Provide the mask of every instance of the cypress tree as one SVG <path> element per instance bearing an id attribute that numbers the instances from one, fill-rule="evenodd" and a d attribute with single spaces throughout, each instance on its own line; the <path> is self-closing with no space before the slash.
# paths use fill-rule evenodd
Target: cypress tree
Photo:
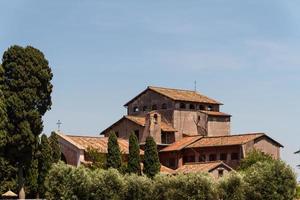
<path id="1" fill-rule="evenodd" d="M 153 138 L 154 137 L 148 136 L 146 140 L 145 146 L 144 161 L 144 167 L 143 172 L 149 177 L 153 178 L 160 170 L 160 163 L 158 155 L 157 146 Z"/>
<path id="2" fill-rule="evenodd" d="M 52 132 L 51 135 L 48 140 L 49 140 L 49 142 L 52 152 L 52 163 L 57 163 L 61 158 L 61 153 L 60 146 L 58 140 L 58 136 L 54 133 L 56 132 Z"/>
<path id="3" fill-rule="evenodd" d="M 118 143 L 117 138 L 114 132 L 112 132 L 109 134 L 108 143 L 108 147 L 107 152 L 108 150 L 106 166 L 107 168 L 111 168 L 120 169 L 122 163 L 120 149 Z"/>
<path id="4" fill-rule="evenodd" d="M 129 153 L 128 164 L 127 169 L 128 173 L 132 173 L 141 174 L 140 157 L 140 150 L 137 137 L 135 137 L 137 136 L 133 133 L 132 132 L 129 138 Z"/>
<path id="5" fill-rule="evenodd" d="M 41 138 L 41 141 L 39 147 L 39 154 L 38 159 L 39 157 L 38 168 L 39 173 L 38 178 L 38 186 L 39 184 L 38 192 L 41 197 L 44 197 L 45 191 L 44 181 L 46 176 L 48 175 L 48 171 L 50 170 L 52 162 L 52 154 L 51 147 L 48 140 L 47 136 L 44 133 Z"/>
<path id="6" fill-rule="evenodd" d="M 25 182 L 24 178 L 29 174 L 36 151 L 36 145 L 38 141 L 38 137 L 41 133 L 43 129 L 43 124 L 42 117 L 51 106 L 51 98 L 52 86 L 51 82 L 52 77 L 52 73 L 47 61 L 41 51 L 32 47 L 28 46 L 24 48 L 14 45 L 4 52 L 2 60 L 2 65 L 4 70 L 2 87 L 5 100 L 6 111 L 8 120 L 6 132 L 8 140 L 5 145 L 4 154 L 11 164 L 18 168 L 18 178 L 19 198 L 25 198 L 24 186 Z"/>

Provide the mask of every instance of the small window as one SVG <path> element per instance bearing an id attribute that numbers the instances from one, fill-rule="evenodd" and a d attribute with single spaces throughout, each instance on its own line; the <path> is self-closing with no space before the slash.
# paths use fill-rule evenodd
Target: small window
<path id="1" fill-rule="evenodd" d="M 163 103 L 161 107 L 163 109 L 167 109 L 167 104 L 165 103 Z"/>
<path id="2" fill-rule="evenodd" d="M 158 119 L 158 115 L 156 114 L 154 114 L 154 123 L 157 123 Z"/>
<path id="3" fill-rule="evenodd" d="M 194 104 L 190 104 L 189 107 L 192 111 L 193 110 L 195 109 L 195 105 Z"/>
<path id="4" fill-rule="evenodd" d="M 134 133 L 138 140 L 139 140 L 139 130 L 135 130 Z"/>
<path id="5" fill-rule="evenodd" d="M 205 107 L 203 105 L 199 105 L 199 110 L 205 110 Z"/>
<path id="6" fill-rule="evenodd" d="M 175 168 L 176 166 L 176 162 L 175 158 L 170 158 L 168 161 L 168 166 L 171 168 Z"/>
<path id="7" fill-rule="evenodd" d="M 238 160 L 239 158 L 239 154 L 237 153 L 232 153 L 231 156 L 231 160 Z"/>
<path id="8" fill-rule="evenodd" d="M 181 109 L 185 109 L 186 107 L 187 106 L 183 103 L 180 103 L 180 107 Z"/>
<path id="9" fill-rule="evenodd" d="M 197 118 L 198 122 L 201 121 L 201 117 L 199 115 Z"/>
<path id="10" fill-rule="evenodd" d="M 221 153 L 220 156 L 220 160 L 225 161 L 227 160 L 227 154 L 225 153 Z"/>
<path id="11" fill-rule="evenodd" d="M 115 134 L 118 138 L 119 136 L 119 132 L 117 131 L 116 130 Z"/>
<path id="12" fill-rule="evenodd" d="M 138 112 L 139 110 L 137 106 L 136 106 L 133 108 L 133 112 Z"/>
<path id="13" fill-rule="evenodd" d="M 205 162 L 206 160 L 206 155 L 202 154 L 204 155 L 200 155 L 199 160 L 199 162 Z"/>
<path id="14" fill-rule="evenodd" d="M 215 161 L 216 159 L 216 154 L 210 154 L 209 157 L 209 161 Z"/>
<path id="15" fill-rule="evenodd" d="M 208 106 L 208 111 L 212 111 L 213 110 L 212 106 Z"/>
<path id="16" fill-rule="evenodd" d="M 143 111 L 146 111 L 147 110 L 147 106 L 143 106 Z"/>
<path id="17" fill-rule="evenodd" d="M 222 177 L 224 174 L 224 170 L 223 169 L 219 169 L 218 172 L 218 177 Z"/>
<path id="18" fill-rule="evenodd" d="M 157 110 L 157 105 L 155 104 L 153 105 L 152 106 L 152 110 Z"/>

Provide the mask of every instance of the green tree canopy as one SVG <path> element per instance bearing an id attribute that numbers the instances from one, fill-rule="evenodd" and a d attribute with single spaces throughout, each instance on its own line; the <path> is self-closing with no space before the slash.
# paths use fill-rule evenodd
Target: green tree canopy
<path id="1" fill-rule="evenodd" d="M 36 145 L 43 128 L 42 117 L 51 106 L 51 98 L 52 86 L 51 82 L 52 77 L 52 73 L 47 61 L 42 52 L 37 49 L 30 46 L 24 48 L 16 45 L 9 48 L 4 52 L 2 60 L 3 72 L 3 81 L 1 86 L 5 100 L 5 104 L 8 122 L 6 124 L 6 131 L 8 140 L 5 145 L 4 155 L 13 165 L 18 167 L 18 182 L 22 199 L 24 196 L 23 190 L 24 182 L 24 177 L 30 173 L 28 173 L 35 155 Z"/>
<path id="2" fill-rule="evenodd" d="M 112 131 L 109 135 L 108 142 L 108 151 L 106 165 L 107 168 L 111 168 L 120 169 L 121 165 L 122 165 L 122 161 L 121 156 L 120 149 L 117 138 L 116 134 L 113 132 Z"/>
<path id="3" fill-rule="evenodd" d="M 60 146 L 58 140 L 58 136 L 54 133 L 56 132 L 52 132 L 49 138 L 48 138 L 52 153 L 52 163 L 57 163 L 61 158 L 61 153 Z"/>
<path id="4" fill-rule="evenodd" d="M 138 142 L 138 139 L 134 133 L 131 133 L 130 137 L 129 138 L 129 155 L 127 169 L 128 173 L 132 173 L 141 174 L 140 155 L 140 150 Z"/>
<path id="5" fill-rule="evenodd" d="M 89 147 L 87 149 L 86 155 L 85 159 L 91 162 L 89 165 L 87 165 L 89 168 L 95 170 L 93 169 L 105 168 L 106 164 L 106 158 L 105 154 L 101 153 L 96 149 Z"/>
<path id="6" fill-rule="evenodd" d="M 148 136 L 146 140 L 145 146 L 144 159 L 144 167 L 143 172 L 149 177 L 154 177 L 160 170 L 160 163 L 157 150 L 157 146 L 153 138 L 154 137 Z"/>
<path id="7" fill-rule="evenodd" d="M 272 156 L 263 152 L 259 150 L 253 149 L 252 151 L 248 152 L 245 158 L 241 160 L 239 168 L 239 170 L 246 170 L 256 163 L 258 162 L 269 161 L 273 161 L 273 160 Z"/>

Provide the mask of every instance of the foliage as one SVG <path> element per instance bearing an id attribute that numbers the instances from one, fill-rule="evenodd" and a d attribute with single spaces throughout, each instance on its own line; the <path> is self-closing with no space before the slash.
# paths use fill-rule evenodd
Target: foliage
<path id="1" fill-rule="evenodd" d="M 109 134 L 108 143 L 108 149 L 106 167 L 109 168 L 113 168 L 118 169 L 120 168 L 122 164 L 122 160 L 121 156 L 120 149 L 118 142 L 117 137 L 114 132 L 112 132 Z"/>
<path id="2" fill-rule="evenodd" d="M 294 198 L 296 190 L 296 178 L 294 173 L 292 169 L 282 161 L 278 160 L 274 160 L 271 162 L 259 162 L 255 164 L 245 171 L 245 178 L 244 178 L 246 186 L 245 195 L 246 193 L 246 200 L 291 200 Z"/>
<path id="3" fill-rule="evenodd" d="M 52 78 L 51 70 L 42 52 L 30 46 L 24 48 L 19 46 L 13 46 L 4 52 L 2 60 L 3 72 L 3 82 L 1 82 L 1 87 L 4 95 L 7 117 L 6 130 L 8 141 L 5 143 L 4 154 L 7 160 L 14 166 L 18 167 L 19 188 L 22 188 L 24 183 L 24 172 L 26 176 L 32 173 L 29 172 L 35 155 L 35 148 L 38 141 L 38 137 L 43 130 L 42 117 L 46 111 L 50 109 L 51 105 L 51 99 L 52 85 L 50 82 Z"/>
<path id="4" fill-rule="evenodd" d="M 138 139 L 134 133 L 131 133 L 130 137 L 129 138 L 129 155 L 127 169 L 128 173 L 132 173 L 141 174 L 140 156 L 140 150 L 138 142 Z"/>
<path id="5" fill-rule="evenodd" d="M 52 132 L 49 138 L 48 138 L 52 153 L 52 163 L 57 163 L 61 158 L 61 152 L 58 140 L 58 136 L 54 133 L 56 132 Z"/>
<path id="6" fill-rule="evenodd" d="M 91 163 L 86 165 L 91 169 L 97 169 L 102 168 L 102 169 L 106 167 L 106 155 L 102 153 L 101 153 L 96 149 L 89 147 L 88 147 L 85 155 L 86 160 L 90 161 Z"/>
<path id="7" fill-rule="evenodd" d="M 2 194 L 10 189 L 11 190 L 15 191 L 17 190 L 16 179 L 17 169 L 10 164 L 5 158 L 1 157 L 0 158 L 0 194 Z"/>
<path id="8" fill-rule="evenodd" d="M 144 155 L 144 167 L 143 172 L 149 177 L 154 177 L 160 170 L 160 164 L 158 155 L 157 148 L 156 144 L 154 140 L 151 136 L 148 136 L 146 140 Z"/>
<path id="9" fill-rule="evenodd" d="M 128 174 L 124 176 L 124 178 L 126 187 L 125 190 L 125 195 L 124 199 L 127 200 L 149 200 L 154 199 L 153 196 L 154 184 L 152 180 L 145 176 L 139 176 L 136 174 Z"/>
<path id="10" fill-rule="evenodd" d="M 296 193 L 295 197 L 298 199 L 300 199 L 300 186 L 298 184 L 296 188 Z"/>
<path id="11" fill-rule="evenodd" d="M 197 173 L 195 174 L 180 174 L 176 176 L 172 176 L 160 175 L 155 177 L 155 189 L 154 193 L 155 199 L 160 200 L 168 199 L 177 200 L 187 199 L 192 200 L 213 200 L 217 199 L 217 195 L 212 178 L 208 174 Z"/>
<path id="12" fill-rule="evenodd" d="M 254 149 L 247 153 L 247 154 L 245 158 L 241 160 L 240 167 L 239 165 L 239 170 L 246 170 L 256 163 L 259 162 L 265 162 L 263 161 L 269 162 L 273 161 L 273 160 L 272 156 L 261 151 L 256 149 Z"/>
<path id="13" fill-rule="evenodd" d="M 44 197 L 45 191 L 44 181 L 51 167 L 52 161 L 52 154 L 51 147 L 48 140 L 47 136 L 44 133 L 41 137 L 41 141 L 39 147 L 39 153 L 38 160 L 39 158 L 38 167 L 38 173 L 39 171 L 38 178 L 38 186 L 39 184 L 38 192 L 40 196 L 40 197 Z"/>
<path id="14" fill-rule="evenodd" d="M 235 172 L 232 172 L 227 175 L 221 178 L 218 182 L 218 190 L 219 198 L 223 200 L 244 200 L 245 198 L 245 185 L 242 176 Z"/>

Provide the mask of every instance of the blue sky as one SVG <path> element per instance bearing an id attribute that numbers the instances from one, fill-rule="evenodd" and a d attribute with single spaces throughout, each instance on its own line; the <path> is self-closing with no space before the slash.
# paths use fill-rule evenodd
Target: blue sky
<path id="1" fill-rule="evenodd" d="M 45 133 L 49 133 L 57 128 L 56 123 L 59 118 L 63 122 L 62 130 L 69 133 L 95 135 L 126 113 L 123 104 L 149 85 L 189 89 L 193 89 L 195 79 L 199 91 L 224 103 L 222 111 L 232 114 L 232 133 L 240 133 L 262 131 L 283 144 L 282 158 L 294 167 L 300 161 L 300 157 L 293 154 L 300 146 L 300 109 L 299 105 L 300 101 L 300 2 L 295 1 L 259 0 L 240 1 L 236 0 L 154 1 L 57 1 L 8 0 L 0 2 L 0 51 L 1 55 L 10 45 L 31 45 L 43 51 L 51 66 L 54 74 L 53 85 L 54 85 L 52 110 L 47 113 L 44 118 Z"/>

